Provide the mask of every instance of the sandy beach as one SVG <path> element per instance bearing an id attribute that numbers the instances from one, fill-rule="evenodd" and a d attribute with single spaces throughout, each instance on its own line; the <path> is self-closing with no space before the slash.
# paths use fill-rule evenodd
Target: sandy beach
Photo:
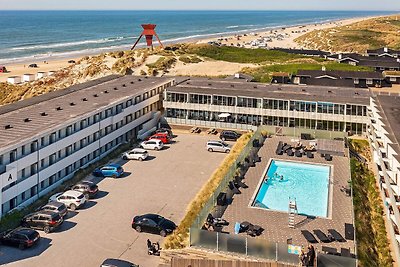
<path id="1" fill-rule="evenodd" d="M 273 48 L 277 47 L 286 48 L 305 48 L 300 46 L 293 40 L 311 31 L 325 29 L 339 26 L 343 26 L 369 19 L 376 17 L 364 17 L 362 18 L 355 18 L 317 24 L 301 25 L 291 27 L 281 28 L 265 31 L 257 31 L 245 33 L 238 33 L 233 35 L 227 36 L 210 38 L 198 40 L 190 40 L 189 42 L 198 44 L 212 42 L 217 42 L 222 44 L 250 48 L 260 47 L 260 43 L 264 42 L 267 48 Z M 78 58 L 69 58 L 52 60 L 50 57 L 46 62 L 41 61 L 39 62 L 28 62 L 5 65 L 8 71 L 7 73 L 0 73 L 0 82 L 5 82 L 9 76 L 21 76 L 24 74 L 35 74 L 38 72 L 56 71 L 66 67 L 69 65 L 68 60 L 75 59 L 77 62 Z M 212 68 L 217 70 L 214 75 L 221 75 L 233 70 L 239 70 L 241 66 L 231 66 L 223 71 L 221 70 L 222 66 L 213 62 Z M 197 75 L 200 73 L 198 64 L 196 69 L 190 69 L 190 67 L 180 66 L 184 71 L 182 75 L 189 75 L 187 74 Z M 27 68 L 30 63 L 36 63 L 39 68 Z M 179 75 L 180 71 L 176 71 L 173 73 Z M 268 42 L 261 41 L 267 38 Z M 207 69 L 210 70 L 207 66 L 203 66 Z M 199 65 L 208 65 L 204 63 Z"/>

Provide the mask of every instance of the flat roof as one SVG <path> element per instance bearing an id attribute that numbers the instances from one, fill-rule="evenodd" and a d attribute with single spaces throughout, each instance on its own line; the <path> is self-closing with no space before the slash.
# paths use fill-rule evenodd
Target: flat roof
<path id="1" fill-rule="evenodd" d="M 262 98 L 267 98 L 292 100 L 316 101 L 348 104 L 369 105 L 371 93 L 367 90 L 358 88 L 351 88 L 320 86 L 300 85 L 294 85 L 278 84 L 280 85 L 257 83 L 251 82 L 216 79 L 198 78 L 192 78 L 184 81 L 176 86 L 167 88 L 167 91 L 174 92 L 188 93 L 205 94 L 213 94 L 229 96 L 238 96 Z"/>
<path id="2" fill-rule="evenodd" d="M 63 90 L 56 91 L 22 101 L 0 107 L 0 148 L 18 143 L 50 130 L 64 124 L 69 121 L 74 121 L 85 114 L 99 110 L 111 104 L 144 92 L 148 89 L 156 87 L 174 78 L 159 77 L 117 76 L 114 75 L 70 87 Z M 6 129 L 9 124 L 12 128 Z M 61 110 L 56 109 L 61 106 Z M 46 114 L 44 117 L 42 113 Z"/>
<path id="3" fill-rule="evenodd" d="M 392 145 L 395 150 L 400 154 L 400 148 L 399 144 L 400 136 L 400 96 L 378 95 L 377 94 L 376 98 L 379 102 L 380 110 L 384 112 L 381 114 L 383 123 L 386 125 L 385 129 L 388 131 L 389 135 L 396 139 L 391 141 L 395 142 Z"/>

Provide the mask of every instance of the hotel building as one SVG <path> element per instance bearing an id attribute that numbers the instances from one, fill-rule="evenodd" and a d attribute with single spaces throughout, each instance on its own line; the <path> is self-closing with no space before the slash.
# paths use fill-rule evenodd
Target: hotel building
<path id="1" fill-rule="evenodd" d="M 394 250 L 397 260 L 400 261 L 400 214 L 399 210 L 400 206 L 400 147 L 399 143 L 400 139 L 400 96 L 378 95 L 372 99 L 369 110 L 370 123 L 368 128 L 369 140 L 372 148 L 374 164 L 382 200 L 383 200 L 386 217 L 388 224 L 387 228 L 392 241 L 394 244 Z"/>
<path id="2" fill-rule="evenodd" d="M 109 76 L 107 77 L 11 104 L 0 107 L 0 183 L 1 188 L 0 201 L 1 215 L 19 206 L 25 206 L 54 189 L 64 181 L 72 177 L 76 171 L 103 157 L 121 144 L 141 137 L 154 130 L 161 116 L 162 94 L 165 88 L 174 85 L 174 78 L 149 78 L 129 76 Z"/>
<path id="3" fill-rule="evenodd" d="M 176 86 L 167 88 L 164 92 L 164 105 L 166 119 L 169 123 L 187 125 L 220 128 L 243 129 L 251 129 L 259 125 L 271 125 L 271 129 L 290 128 L 298 128 L 300 132 L 311 133 L 318 131 L 328 131 L 332 133 L 337 133 L 343 137 L 345 132 L 360 135 L 366 134 L 366 127 L 368 122 L 367 109 L 369 103 L 370 93 L 368 89 L 319 86 L 277 85 L 218 79 L 214 80 L 198 78 L 192 78 L 179 81 Z"/>

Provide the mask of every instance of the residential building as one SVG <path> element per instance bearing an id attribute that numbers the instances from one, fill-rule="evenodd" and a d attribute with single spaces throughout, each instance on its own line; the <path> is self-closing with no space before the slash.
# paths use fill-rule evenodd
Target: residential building
<path id="1" fill-rule="evenodd" d="M 368 90 L 355 88 L 323 87 L 317 86 L 281 85 L 230 81 L 219 79 L 212 79 L 193 78 L 181 81 L 175 86 L 166 89 L 164 99 L 165 117 L 170 124 L 177 124 L 221 128 L 251 129 L 253 126 L 266 125 L 314 130 L 323 130 L 341 132 L 347 132 L 361 135 L 365 134 L 368 121 L 367 112 L 370 94 Z"/>
<path id="2" fill-rule="evenodd" d="M 384 205 L 385 215 L 388 222 L 388 233 L 391 237 L 390 239 L 394 244 L 394 253 L 398 262 L 400 258 L 400 167 L 400 123 L 399 119 L 400 115 L 399 105 L 400 101 L 400 96 L 378 95 L 371 99 L 369 111 L 370 122 L 368 130 L 369 138 L 373 153 L 373 159 L 381 196 Z"/>
<path id="3" fill-rule="evenodd" d="M 106 155 L 121 144 L 143 136 L 155 129 L 161 115 L 159 111 L 161 107 L 162 93 L 164 89 L 174 84 L 174 78 L 152 78 L 114 75 L 36 97 L 0 107 L 0 184 L 1 188 L 0 201 L 0 214 L 4 214 L 17 207 L 26 205 L 54 189 L 64 181 L 72 177 L 76 171 L 87 166 Z"/>
<path id="4" fill-rule="evenodd" d="M 387 47 L 385 47 L 381 48 L 372 50 L 367 50 L 367 55 L 370 57 L 386 57 L 399 58 L 400 56 L 400 51 L 391 49 Z"/>

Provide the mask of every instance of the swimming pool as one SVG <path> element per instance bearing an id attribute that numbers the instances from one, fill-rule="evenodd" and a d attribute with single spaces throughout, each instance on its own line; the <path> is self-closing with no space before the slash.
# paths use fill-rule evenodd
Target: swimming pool
<path id="1" fill-rule="evenodd" d="M 328 209 L 330 166 L 277 160 L 271 160 L 265 177 L 263 179 L 252 204 L 255 207 L 288 212 L 289 198 L 296 199 L 298 212 L 300 214 L 311 216 L 328 217 Z"/>

